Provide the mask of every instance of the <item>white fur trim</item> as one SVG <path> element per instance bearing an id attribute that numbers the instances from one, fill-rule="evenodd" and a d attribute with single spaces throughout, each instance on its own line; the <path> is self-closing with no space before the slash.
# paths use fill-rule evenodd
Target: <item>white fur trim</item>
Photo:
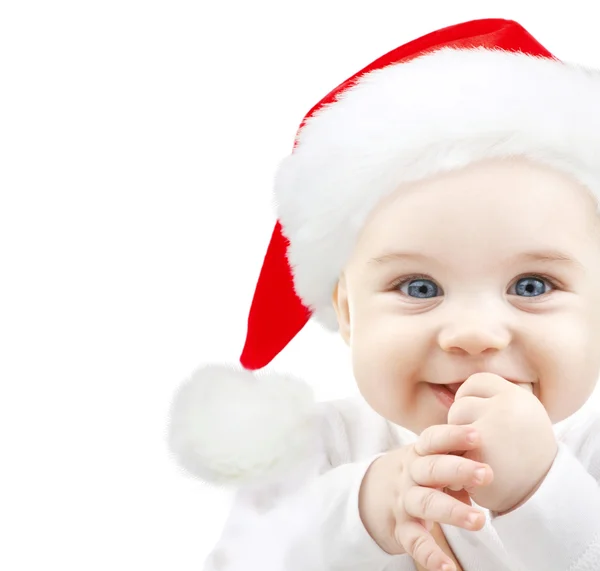
<path id="1" fill-rule="evenodd" d="M 224 366 L 212 365 L 197 369 L 177 392 L 171 405 L 168 440 L 169 448 L 178 462 L 187 472 L 208 482 L 219 485 L 248 485 L 280 476 L 314 456 L 318 429 L 315 403 L 312 391 L 307 384 L 293 377 L 261 372 L 257 374 Z"/>
<path id="2" fill-rule="evenodd" d="M 558 61 L 495 50 L 477 49 L 464 50 L 444 49 L 408 62 L 387 67 L 364 76 L 335 102 L 314 115 L 300 131 L 295 152 L 280 164 L 275 183 L 275 197 L 278 218 L 289 241 L 288 258 L 293 269 L 296 291 L 305 304 L 314 310 L 314 318 L 330 329 L 336 330 L 337 322 L 331 303 L 331 295 L 337 279 L 350 255 L 359 231 L 369 213 L 378 202 L 404 182 L 420 180 L 438 173 L 453 170 L 486 158 L 522 155 L 569 173 L 600 196 L 600 73 Z"/>

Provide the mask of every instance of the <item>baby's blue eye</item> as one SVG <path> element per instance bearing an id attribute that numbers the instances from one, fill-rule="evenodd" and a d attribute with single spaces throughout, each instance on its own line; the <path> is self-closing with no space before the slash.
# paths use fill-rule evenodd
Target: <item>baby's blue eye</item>
<path id="1" fill-rule="evenodd" d="M 440 288 L 431 280 L 423 278 L 413 279 L 409 278 L 396 286 L 396 288 L 409 297 L 414 297 L 423 299 L 427 299 L 439 296 Z M 549 281 L 531 275 L 530 277 L 522 278 L 517 281 L 515 285 L 516 295 L 521 295 L 525 297 L 536 297 L 547 292 L 546 286 Z M 408 285 L 408 291 L 403 290 Z"/>
<path id="2" fill-rule="evenodd" d="M 534 276 L 520 279 L 516 284 L 516 288 L 517 295 L 523 294 L 526 297 L 535 297 L 546 293 L 545 289 L 546 281 Z"/>
<path id="3" fill-rule="evenodd" d="M 415 279 L 417 280 L 407 281 L 400 285 L 400 290 L 405 293 L 402 289 L 406 283 L 408 286 L 408 291 L 407 295 L 412 297 L 423 298 L 429 298 L 429 294 L 433 293 L 432 297 L 436 297 L 435 293 L 439 290 L 438 286 L 432 281 L 427 279 Z"/>

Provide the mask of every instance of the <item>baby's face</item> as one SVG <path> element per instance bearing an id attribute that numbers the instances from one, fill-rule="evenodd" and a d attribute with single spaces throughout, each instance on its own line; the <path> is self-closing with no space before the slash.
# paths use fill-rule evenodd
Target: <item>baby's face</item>
<path id="1" fill-rule="evenodd" d="M 564 419 L 578 410 L 590 396 L 600 372 L 600 234 L 595 202 L 585 188 L 566 176 L 522 160 L 490 161 L 402 188 L 379 204 L 369 217 L 360 234 L 355 249 L 333 296 L 341 333 L 351 347 L 354 373 L 361 393 L 374 410 L 386 418 L 419 434 L 427 426 L 446 423 L 449 405 L 443 403 L 432 386 L 460 382 L 476 372 L 491 372 L 516 382 L 532 383 L 533 393 L 541 400 L 554 423 Z"/>

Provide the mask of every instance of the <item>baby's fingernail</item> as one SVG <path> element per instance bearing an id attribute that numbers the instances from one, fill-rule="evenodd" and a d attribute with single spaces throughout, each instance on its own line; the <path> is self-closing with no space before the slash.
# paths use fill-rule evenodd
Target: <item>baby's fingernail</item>
<path id="1" fill-rule="evenodd" d="M 480 468 L 475 470 L 474 475 L 476 483 L 480 483 L 484 481 L 486 470 L 485 468 Z"/>
<path id="2" fill-rule="evenodd" d="M 477 522 L 479 518 L 479 514 L 474 512 L 472 512 L 466 518 L 469 525 L 473 525 Z"/>
<path id="3" fill-rule="evenodd" d="M 477 432 L 472 431 L 474 432 L 468 432 L 466 439 L 469 444 L 474 444 L 477 440 Z"/>
<path id="4" fill-rule="evenodd" d="M 442 571 L 452 571 L 452 566 L 450 564 L 446 563 L 445 562 L 442 566 Z"/>

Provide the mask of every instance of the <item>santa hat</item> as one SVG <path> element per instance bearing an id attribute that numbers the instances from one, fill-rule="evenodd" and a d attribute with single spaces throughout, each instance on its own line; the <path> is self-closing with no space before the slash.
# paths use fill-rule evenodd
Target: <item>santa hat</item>
<path id="1" fill-rule="evenodd" d="M 249 313 L 247 339 L 240 359 L 242 368 L 210 366 L 197 370 L 176 395 L 171 409 L 170 448 L 184 468 L 209 482 L 242 484 L 285 472 L 310 454 L 319 431 L 310 387 L 297 379 L 272 374 L 251 373 L 265 367 L 294 338 L 311 316 L 331 331 L 338 327 L 331 300 L 336 281 L 351 253 L 359 230 L 375 205 L 404 182 L 415 181 L 492 157 L 524 156 L 566 172 L 600 195 L 600 73 L 558 61 L 517 22 L 498 19 L 473 21 L 441 29 L 402 46 L 381 57 L 338 86 L 309 111 L 299 129 L 292 154 L 281 163 L 274 182 L 277 219 Z"/>

